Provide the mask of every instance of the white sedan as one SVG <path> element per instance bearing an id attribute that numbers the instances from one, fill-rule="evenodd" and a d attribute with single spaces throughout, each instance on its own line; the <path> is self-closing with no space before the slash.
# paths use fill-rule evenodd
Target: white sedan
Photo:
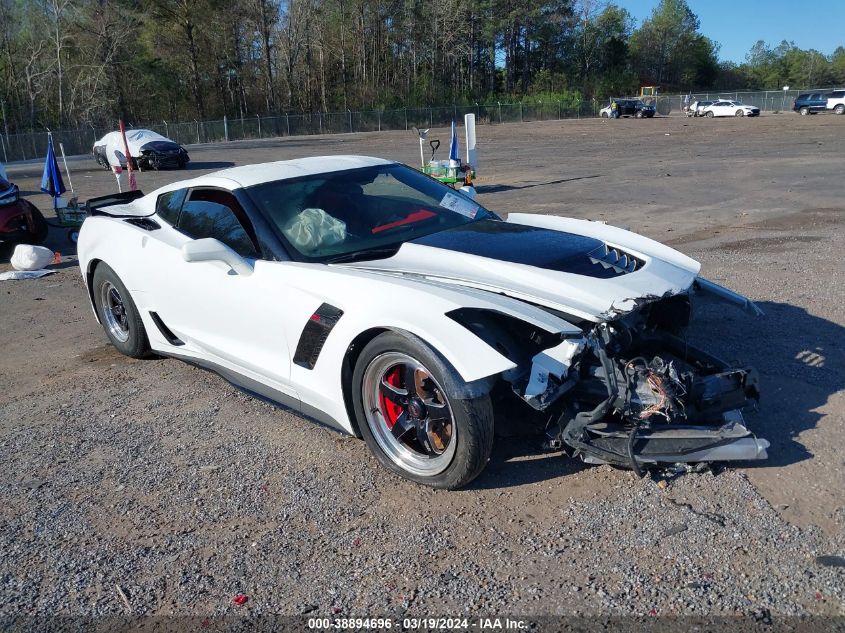
<path id="1" fill-rule="evenodd" d="M 759 108 L 738 103 L 734 101 L 721 100 L 716 101 L 705 107 L 699 112 L 698 116 L 705 116 L 709 118 L 716 117 L 729 117 L 727 116 L 740 117 L 747 116 L 752 117 L 759 116 L 760 112 Z"/>
<path id="2" fill-rule="evenodd" d="M 331 156 L 237 167 L 167 185 L 145 196 L 132 192 L 92 200 L 77 243 L 81 273 L 96 316 L 113 346 L 136 359 L 155 352 L 215 370 L 236 386 L 364 439 L 383 467 L 421 484 L 450 489 L 465 485 L 483 470 L 491 454 L 497 415 L 546 433 L 546 442 L 590 463 L 611 463 L 639 471 L 655 464 L 766 458 L 767 441 L 754 437 L 743 424 L 741 409 L 758 397 L 756 371 L 722 362 L 680 337 L 690 317 L 690 295 L 697 292 L 759 314 L 751 301 L 698 276 L 700 263 L 651 239 L 599 222 L 512 212 L 505 221 L 466 196 L 400 163 L 371 157 Z"/>

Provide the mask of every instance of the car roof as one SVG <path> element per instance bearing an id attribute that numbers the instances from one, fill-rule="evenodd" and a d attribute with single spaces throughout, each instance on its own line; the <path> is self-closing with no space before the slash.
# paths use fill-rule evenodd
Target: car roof
<path id="1" fill-rule="evenodd" d="M 234 167 L 214 172 L 202 178 L 223 178 L 233 181 L 241 187 L 247 187 L 267 182 L 281 180 L 364 167 L 391 164 L 396 162 L 380 158 L 354 155 L 339 155 L 335 156 L 320 156 Z"/>
<path id="2" fill-rule="evenodd" d="M 194 178 L 171 183 L 153 191 L 133 203 L 137 208 L 146 210 L 150 213 L 154 212 L 155 201 L 161 194 L 180 189 L 196 187 L 208 187 L 232 190 L 248 187 L 268 182 L 321 174 L 371 166 L 396 164 L 396 161 L 367 156 L 346 155 L 320 156 L 232 167 Z"/>

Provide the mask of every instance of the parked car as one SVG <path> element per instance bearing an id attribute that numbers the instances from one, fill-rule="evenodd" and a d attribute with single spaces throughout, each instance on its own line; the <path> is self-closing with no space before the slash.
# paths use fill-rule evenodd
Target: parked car
<path id="1" fill-rule="evenodd" d="M 695 101 L 690 104 L 686 111 L 687 117 L 696 117 L 703 116 L 704 107 L 705 108 L 713 103 L 713 101 L 705 100 L 703 101 Z"/>
<path id="2" fill-rule="evenodd" d="M 39 244 L 46 239 L 48 232 L 48 225 L 43 215 L 32 203 L 21 197 L 18 187 L 3 178 L 0 178 L 0 242 L 10 244 L 24 243 L 29 244 Z"/>
<path id="3" fill-rule="evenodd" d="M 126 356 L 167 355 L 215 370 L 236 385 L 363 439 L 383 467 L 421 484 L 451 489 L 465 485 L 485 469 L 494 441 L 494 417 L 508 408 L 523 425 L 536 421 L 539 435 L 591 463 L 611 463 L 637 471 L 651 464 L 766 458 L 767 441 L 754 437 L 743 424 L 741 409 L 758 398 L 755 370 L 723 362 L 689 344 L 683 333 L 692 311 L 691 294 L 700 294 L 761 314 L 750 300 L 700 277 L 700 263 L 651 239 L 600 222 L 515 212 L 503 220 L 468 197 L 405 165 L 366 156 L 324 156 L 232 168 L 170 184 L 137 199 L 137 191 L 92 201 L 78 241 L 79 266 L 95 313 L 111 343 Z"/>
<path id="4" fill-rule="evenodd" d="M 797 112 L 803 116 L 825 111 L 827 107 L 827 96 L 825 93 L 817 92 L 813 93 L 800 94 L 795 100 L 793 106 L 793 111 Z"/>
<path id="5" fill-rule="evenodd" d="M 704 116 L 709 118 L 730 116 L 741 117 L 745 116 L 752 117 L 759 116 L 760 112 L 759 108 L 727 100 L 718 100 L 702 108 L 700 116 Z"/>
<path id="6" fill-rule="evenodd" d="M 827 95 L 826 104 L 826 110 L 830 110 L 836 114 L 841 115 L 845 114 L 845 89 L 841 90 L 835 90 Z"/>
<path id="7" fill-rule="evenodd" d="M 144 129 L 126 130 L 126 139 L 129 151 L 133 161 L 133 168 L 140 170 L 148 169 L 177 168 L 181 169 L 185 168 L 190 159 L 187 150 L 177 143 L 153 131 Z M 105 135 L 93 145 L 93 155 L 98 164 L 108 169 L 113 165 L 119 165 L 125 169 L 127 165 L 123 140 L 119 130 Z"/>
<path id="8" fill-rule="evenodd" d="M 612 100 L 617 104 L 617 117 L 630 116 L 637 118 L 653 118 L 656 112 L 654 105 L 644 103 L 641 99 L 616 99 Z M 613 113 L 612 105 L 609 105 L 599 111 L 602 118 L 611 118 Z"/>

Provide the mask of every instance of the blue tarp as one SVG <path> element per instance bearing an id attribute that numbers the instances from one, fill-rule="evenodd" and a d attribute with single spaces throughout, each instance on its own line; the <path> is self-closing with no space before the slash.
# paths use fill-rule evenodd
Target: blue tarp
<path id="1" fill-rule="evenodd" d="M 48 193 L 54 200 L 63 194 L 66 190 L 62 178 L 55 154 L 52 136 L 48 136 L 48 148 L 40 188 L 44 193 Z"/>

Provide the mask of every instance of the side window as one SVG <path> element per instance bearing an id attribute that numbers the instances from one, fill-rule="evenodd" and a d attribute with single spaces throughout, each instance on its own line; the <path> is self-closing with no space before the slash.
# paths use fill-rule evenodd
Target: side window
<path id="1" fill-rule="evenodd" d="M 162 194 L 158 198 L 156 204 L 156 213 L 163 219 L 170 224 L 176 226 L 178 217 L 187 193 L 187 189 L 181 189 Z"/>
<path id="2" fill-rule="evenodd" d="M 191 199 L 184 205 L 179 220 L 178 229 L 193 239 L 215 238 L 228 246 L 244 257 L 257 258 L 258 254 L 252 239 L 239 220 L 232 208 L 222 203 L 208 200 L 196 199 L 192 195 Z"/>

